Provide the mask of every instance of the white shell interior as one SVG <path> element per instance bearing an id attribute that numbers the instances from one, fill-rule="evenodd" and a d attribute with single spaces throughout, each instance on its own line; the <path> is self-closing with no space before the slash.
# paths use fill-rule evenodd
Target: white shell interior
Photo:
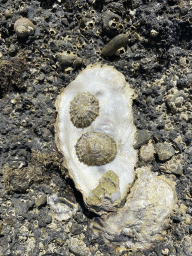
<path id="1" fill-rule="evenodd" d="M 96 188 L 102 175 L 109 170 L 113 170 L 118 176 L 121 195 L 122 199 L 126 194 L 128 189 L 134 179 L 134 167 L 136 160 L 136 152 L 133 147 L 136 129 L 133 124 L 132 107 L 132 98 L 133 91 L 125 80 L 125 77 L 118 71 L 112 67 L 105 65 L 101 67 L 98 63 L 97 65 L 89 66 L 79 74 L 75 80 L 71 82 L 68 86 L 58 98 L 56 104 L 58 115 L 56 130 L 57 144 L 64 156 L 66 160 L 70 175 L 74 181 L 76 186 L 82 193 L 85 198 L 89 196 L 90 191 Z M 76 142 L 81 136 L 81 135 L 89 131 L 97 131 L 111 136 L 117 142 L 118 152 L 116 158 L 110 163 L 100 166 L 88 166 L 78 160 L 75 149 Z M 99 101 L 99 115 L 88 128 L 76 128 L 71 122 L 69 113 L 70 107 L 70 103 L 77 94 L 83 92 L 88 92 L 95 96 Z"/>

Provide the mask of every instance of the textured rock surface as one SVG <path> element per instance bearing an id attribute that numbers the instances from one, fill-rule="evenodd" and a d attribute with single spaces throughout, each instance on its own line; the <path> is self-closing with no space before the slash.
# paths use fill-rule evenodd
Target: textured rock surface
<path id="1" fill-rule="evenodd" d="M 161 0 L 151 1 L 133 0 L 129 1 L 121 0 L 116 1 L 106 0 L 40 0 L 26 1 L 3 0 L 0 3 L 0 255 L 22 255 L 29 256 L 56 255 L 75 256 L 74 252 L 70 251 L 68 243 L 72 237 L 84 242 L 91 252 L 92 256 L 160 256 L 164 255 L 175 256 L 191 256 L 192 216 L 192 184 L 191 180 L 192 168 L 192 50 L 192 39 L 191 0 Z M 176 190 L 178 198 L 178 207 L 170 219 L 169 227 L 163 231 L 164 240 L 154 242 L 153 247 L 146 251 L 140 252 L 117 246 L 117 250 L 113 251 L 100 239 L 95 238 L 88 224 L 95 215 L 86 209 L 81 195 L 75 188 L 68 175 L 68 170 L 62 166 L 62 156 L 58 153 L 55 143 L 54 125 L 57 113 L 55 106 L 55 100 L 62 90 L 69 85 L 86 66 L 98 62 L 113 66 L 124 75 L 127 82 L 131 85 L 135 92 L 132 106 L 133 112 L 133 121 L 137 130 L 145 130 L 149 133 L 153 145 L 167 142 L 175 148 L 175 154 L 169 159 L 161 162 L 156 153 L 151 163 L 151 172 L 163 175 L 176 182 Z M 54 212 L 48 203 L 36 208 L 35 202 L 41 194 L 46 194 L 47 198 L 54 194 L 75 204 L 78 209 L 74 215 L 66 221 L 58 221 L 54 216 Z M 18 37 L 14 31 L 14 22 L 23 17 L 28 18 L 35 26 L 35 33 L 25 38 Z M 119 33 L 128 34 L 128 41 L 125 47 L 115 52 L 118 41 L 109 50 L 115 55 L 102 58 L 101 53 L 102 49 Z M 149 164 L 139 159 L 138 167 Z M 62 60 L 59 64 L 59 55 L 64 55 Z M 139 150 L 147 143 L 141 144 Z"/>

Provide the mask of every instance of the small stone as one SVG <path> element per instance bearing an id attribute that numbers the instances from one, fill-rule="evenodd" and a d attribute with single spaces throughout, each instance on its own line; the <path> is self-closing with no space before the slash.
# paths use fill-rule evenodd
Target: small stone
<path id="1" fill-rule="evenodd" d="M 34 25 L 29 19 L 25 18 L 21 18 L 19 19 L 15 22 L 14 27 L 15 33 L 16 33 L 18 37 L 23 38 L 24 38 L 30 35 L 34 34 L 35 30 L 35 26 Z"/>
<path id="2" fill-rule="evenodd" d="M 36 199 L 35 204 L 37 208 L 43 205 L 47 202 L 47 196 L 44 194 L 42 195 Z"/>
<path id="3" fill-rule="evenodd" d="M 62 238 L 58 238 L 55 240 L 58 245 L 61 246 L 65 243 L 64 242 Z"/>
<path id="4" fill-rule="evenodd" d="M 148 143 L 148 142 L 150 138 L 150 133 L 146 130 L 138 130 L 136 136 L 136 143 L 134 144 L 134 148 L 137 149 L 141 147 L 143 145 L 147 143 Z"/>
<path id="5" fill-rule="evenodd" d="M 159 34 L 159 32 L 153 29 L 150 31 L 150 36 L 154 38 L 155 37 Z"/>
<path id="6" fill-rule="evenodd" d="M 165 142 L 166 143 L 157 143 L 155 146 L 156 154 L 157 152 L 160 161 L 165 161 L 171 158 L 175 153 L 175 151 L 173 147 L 169 144 Z"/>
<path id="7" fill-rule="evenodd" d="M 170 249 L 166 248 L 162 250 L 162 254 L 165 255 L 169 255 L 169 250 Z"/>
<path id="8" fill-rule="evenodd" d="M 4 15 L 6 19 L 14 17 L 13 16 L 13 14 L 11 10 L 7 9 L 6 11 L 5 9 Z"/>
<path id="9" fill-rule="evenodd" d="M 82 226 L 79 224 L 75 222 L 74 222 L 71 227 L 71 233 L 74 235 L 78 235 L 82 233 Z"/>
<path id="10" fill-rule="evenodd" d="M 90 254 L 89 248 L 88 248 L 84 242 L 79 240 L 76 238 L 71 238 L 68 244 L 69 250 L 73 253 L 75 254 L 73 255 L 82 256 L 89 256 Z"/>
<path id="11" fill-rule="evenodd" d="M 140 151 L 140 159 L 145 162 L 151 162 L 153 160 L 154 154 L 155 152 L 154 147 L 152 143 L 147 144 L 149 145 L 145 145 L 141 146 Z"/>
<path id="12" fill-rule="evenodd" d="M 52 138 L 52 133 L 50 131 L 50 129 L 49 131 L 46 127 L 43 132 L 43 137 L 46 142 L 50 141 L 51 136 Z"/>
<path id="13" fill-rule="evenodd" d="M 49 213 L 48 208 L 47 210 L 44 206 L 44 209 L 42 208 L 39 213 L 38 218 L 38 224 L 40 228 L 45 227 L 52 222 L 52 217 Z"/>

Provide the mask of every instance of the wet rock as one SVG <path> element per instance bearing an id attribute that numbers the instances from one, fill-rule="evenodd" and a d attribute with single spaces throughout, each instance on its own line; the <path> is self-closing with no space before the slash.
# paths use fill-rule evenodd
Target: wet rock
<path id="1" fill-rule="evenodd" d="M 148 142 L 150 138 L 150 133 L 146 130 L 138 130 L 136 136 L 136 141 L 134 145 L 134 148 L 137 149 L 141 147 L 143 145 L 147 143 L 148 143 Z"/>
<path id="2" fill-rule="evenodd" d="M 155 145 L 155 149 L 157 154 L 160 161 L 165 161 L 169 159 L 175 154 L 175 150 L 174 150 L 173 146 L 165 142 L 166 143 L 158 143 Z"/>
<path id="3" fill-rule="evenodd" d="M 155 152 L 154 147 L 152 143 L 149 143 L 149 144 L 141 146 L 140 151 L 140 159 L 145 162 L 151 162 L 153 160 L 154 154 Z"/>

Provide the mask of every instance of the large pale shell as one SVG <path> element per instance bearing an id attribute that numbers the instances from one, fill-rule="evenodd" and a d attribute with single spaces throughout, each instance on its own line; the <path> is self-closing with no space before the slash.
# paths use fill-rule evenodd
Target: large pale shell
<path id="1" fill-rule="evenodd" d="M 68 168 L 69 174 L 74 181 L 76 188 L 80 190 L 86 203 L 89 197 L 89 205 L 91 205 L 90 196 L 92 194 L 93 190 L 97 188 L 102 177 L 110 170 L 119 177 L 119 185 L 116 189 L 119 195 L 118 197 L 120 201 L 125 197 L 134 179 L 134 167 L 136 160 L 136 152 L 133 147 L 135 140 L 135 126 L 133 125 L 132 106 L 132 99 L 133 91 L 125 80 L 125 76 L 111 66 L 96 64 L 94 66 L 90 65 L 78 75 L 76 79 L 70 83 L 58 97 L 56 103 L 58 114 L 56 125 L 56 143 L 58 148 L 64 156 L 65 167 Z M 117 151 L 115 158 L 109 162 L 103 165 L 88 165 L 80 161 L 76 153 L 76 146 L 77 142 L 82 135 L 91 132 L 98 132 L 102 134 L 110 136 L 116 143 Z M 82 128 L 78 128 L 71 122 L 70 107 L 71 103 L 78 94 L 87 93 L 89 93 L 99 100 L 99 115 L 88 127 Z"/>
<path id="2" fill-rule="evenodd" d="M 89 126 L 96 118 L 99 114 L 99 101 L 92 95 L 88 92 L 86 93 L 82 92 L 84 93 L 80 93 L 71 101 L 70 106 L 70 114 L 72 123 L 78 128 L 84 128 Z"/>
<path id="3" fill-rule="evenodd" d="M 136 170 L 137 178 L 126 199 L 126 202 L 124 206 L 118 209 L 116 213 L 107 214 L 101 218 L 93 220 L 92 227 L 96 235 L 100 235 L 109 246 L 120 246 L 135 250 L 138 249 L 142 250 L 151 248 L 153 242 L 162 240 L 161 234 L 168 224 L 170 215 L 177 202 L 177 198 L 175 188 L 175 183 L 163 176 L 158 176 L 151 172 L 150 168 L 146 167 L 143 167 Z"/>
<path id="4" fill-rule="evenodd" d="M 103 134 L 99 132 L 88 132 L 84 134 L 83 134 L 76 144 L 76 152 L 80 162 L 82 162 L 87 165 L 90 166 L 99 166 L 104 165 L 111 162 L 115 159 L 117 152 L 117 147 L 115 141 L 109 136 L 105 134 Z"/>

